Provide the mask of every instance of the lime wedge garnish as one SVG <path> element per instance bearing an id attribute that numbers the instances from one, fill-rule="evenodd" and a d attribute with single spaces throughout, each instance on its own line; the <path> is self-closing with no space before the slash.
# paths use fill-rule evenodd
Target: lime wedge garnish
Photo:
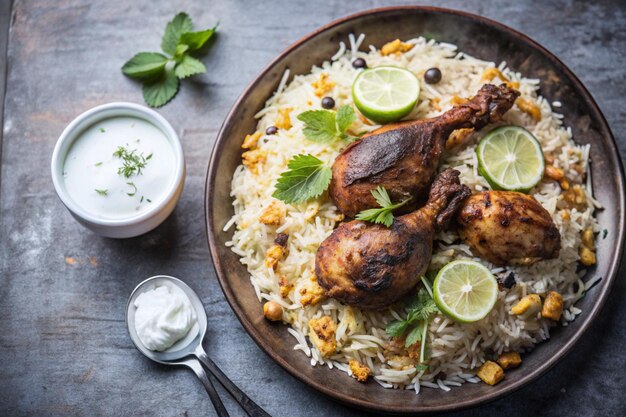
<path id="1" fill-rule="evenodd" d="M 496 279 L 486 267 L 477 262 L 469 260 L 459 260 L 448 263 L 440 270 L 433 284 L 433 297 L 437 306 L 445 315 L 458 322 L 466 323 L 478 321 L 485 317 L 491 310 L 495 304 L 498 292 L 498 287 Z"/>
<path id="2" fill-rule="evenodd" d="M 362 71 L 353 82 L 352 91 L 353 101 L 361 113 L 368 118 L 378 123 L 387 123 L 399 120 L 411 112 L 417 102 L 420 90 L 419 81 L 412 72 L 401 68 L 390 66 L 382 66 Z"/>
<path id="3" fill-rule="evenodd" d="M 542 180 L 544 172 L 544 159 L 541 146 L 535 137 L 526 129 L 516 126 L 502 126 L 488 133 L 481 141 L 477 148 L 478 166 L 479 172 L 487 181 L 493 189 L 525 192 L 529 191 Z"/>

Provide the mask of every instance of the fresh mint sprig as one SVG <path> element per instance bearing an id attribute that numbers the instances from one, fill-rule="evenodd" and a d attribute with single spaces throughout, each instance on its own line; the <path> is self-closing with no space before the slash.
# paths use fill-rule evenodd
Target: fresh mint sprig
<path id="1" fill-rule="evenodd" d="M 357 214 L 356 219 L 385 225 L 386 227 L 390 227 L 393 223 L 394 217 L 392 212 L 396 209 L 401 207 L 411 200 L 410 198 L 404 200 L 398 203 L 392 203 L 389 195 L 384 187 L 380 186 L 370 192 L 380 206 L 380 208 L 376 208 L 364 210 Z"/>
<path id="2" fill-rule="evenodd" d="M 351 106 L 346 105 L 339 107 L 338 111 L 324 110 L 313 110 L 300 113 L 297 118 L 305 124 L 303 132 L 307 139 L 318 143 L 328 143 L 338 139 L 343 139 L 354 140 L 358 137 L 349 136 L 346 132 L 356 118 L 356 114 Z"/>
<path id="3" fill-rule="evenodd" d="M 206 67 L 202 62 L 190 55 L 204 46 L 208 40 L 212 37 L 217 29 L 217 25 L 210 29 L 194 32 L 191 19 L 186 13 L 180 12 L 167 25 L 160 45 L 164 53 L 152 52 L 142 52 L 135 55 L 122 66 L 122 73 L 143 83 L 143 94 L 145 102 L 152 107 L 160 107 L 170 101 L 177 93 L 179 89 L 180 79 L 206 72 Z"/>
<path id="4" fill-rule="evenodd" d="M 272 196 L 287 203 L 299 203 L 320 196 L 328 187 L 332 175 L 331 168 L 327 166 L 319 159 L 309 154 L 300 154 L 293 157 L 288 164 L 288 170 L 282 173 L 278 179 Z"/>

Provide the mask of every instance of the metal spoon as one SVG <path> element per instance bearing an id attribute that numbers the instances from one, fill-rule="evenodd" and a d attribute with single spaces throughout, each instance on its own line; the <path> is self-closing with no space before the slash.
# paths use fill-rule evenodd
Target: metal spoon
<path id="1" fill-rule="evenodd" d="M 179 279 L 169 276 L 159 275 L 147 279 L 139 284 L 132 292 L 127 305 L 126 322 L 131 339 L 138 350 L 151 360 L 165 365 L 181 365 L 190 367 L 202 382 L 219 416 L 224 417 L 229 416 L 214 386 L 201 365 L 204 365 L 211 375 L 227 390 L 250 417 L 269 417 L 271 416 L 255 403 L 228 378 L 208 357 L 202 346 L 202 341 L 206 333 L 207 325 L 207 316 L 203 305 L 200 299 L 192 289 Z M 177 286 L 187 295 L 196 313 L 197 323 L 189 332 L 187 336 L 165 351 L 161 352 L 151 351 L 143 345 L 137 334 L 135 326 L 135 299 L 143 292 L 166 283 Z"/>

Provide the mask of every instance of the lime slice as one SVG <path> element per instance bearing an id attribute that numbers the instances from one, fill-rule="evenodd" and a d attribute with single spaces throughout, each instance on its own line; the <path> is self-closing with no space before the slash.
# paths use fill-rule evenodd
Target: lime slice
<path id="1" fill-rule="evenodd" d="M 459 260 L 448 263 L 440 270 L 433 284 L 433 297 L 436 304 L 443 313 L 455 321 L 465 323 L 474 322 L 482 319 L 489 313 L 495 304 L 498 292 L 498 287 L 496 279 L 486 267 L 477 262 L 469 260 Z"/>
<path id="2" fill-rule="evenodd" d="M 410 113 L 417 102 L 420 90 L 419 81 L 412 72 L 401 68 L 390 66 L 382 66 L 362 71 L 352 85 L 352 95 L 354 103 L 364 116 L 378 123 L 387 123 L 398 120 Z"/>
<path id="3" fill-rule="evenodd" d="M 528 192 L 541 181 L 544 173 L 544 159 L 541 146 L 535 137 L 526 129 L 516 126 L 502 126 L 488 133 L 481 141 L 477 148 L 478 166 L 479 172 L 487 181 L 493 189 L 524 192 Z"/>

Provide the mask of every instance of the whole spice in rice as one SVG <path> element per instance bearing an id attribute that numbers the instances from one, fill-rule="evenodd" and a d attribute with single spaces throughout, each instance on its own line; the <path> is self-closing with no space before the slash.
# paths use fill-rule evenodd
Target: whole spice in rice
<path id="1" fill-rule="evenodd" d="M 271 321 L 278 321 L 282 320 L 283 310 L 282 306 L 274 301 L 267 301 L 263 306 L 263 312 L 265 318 Z"/>

